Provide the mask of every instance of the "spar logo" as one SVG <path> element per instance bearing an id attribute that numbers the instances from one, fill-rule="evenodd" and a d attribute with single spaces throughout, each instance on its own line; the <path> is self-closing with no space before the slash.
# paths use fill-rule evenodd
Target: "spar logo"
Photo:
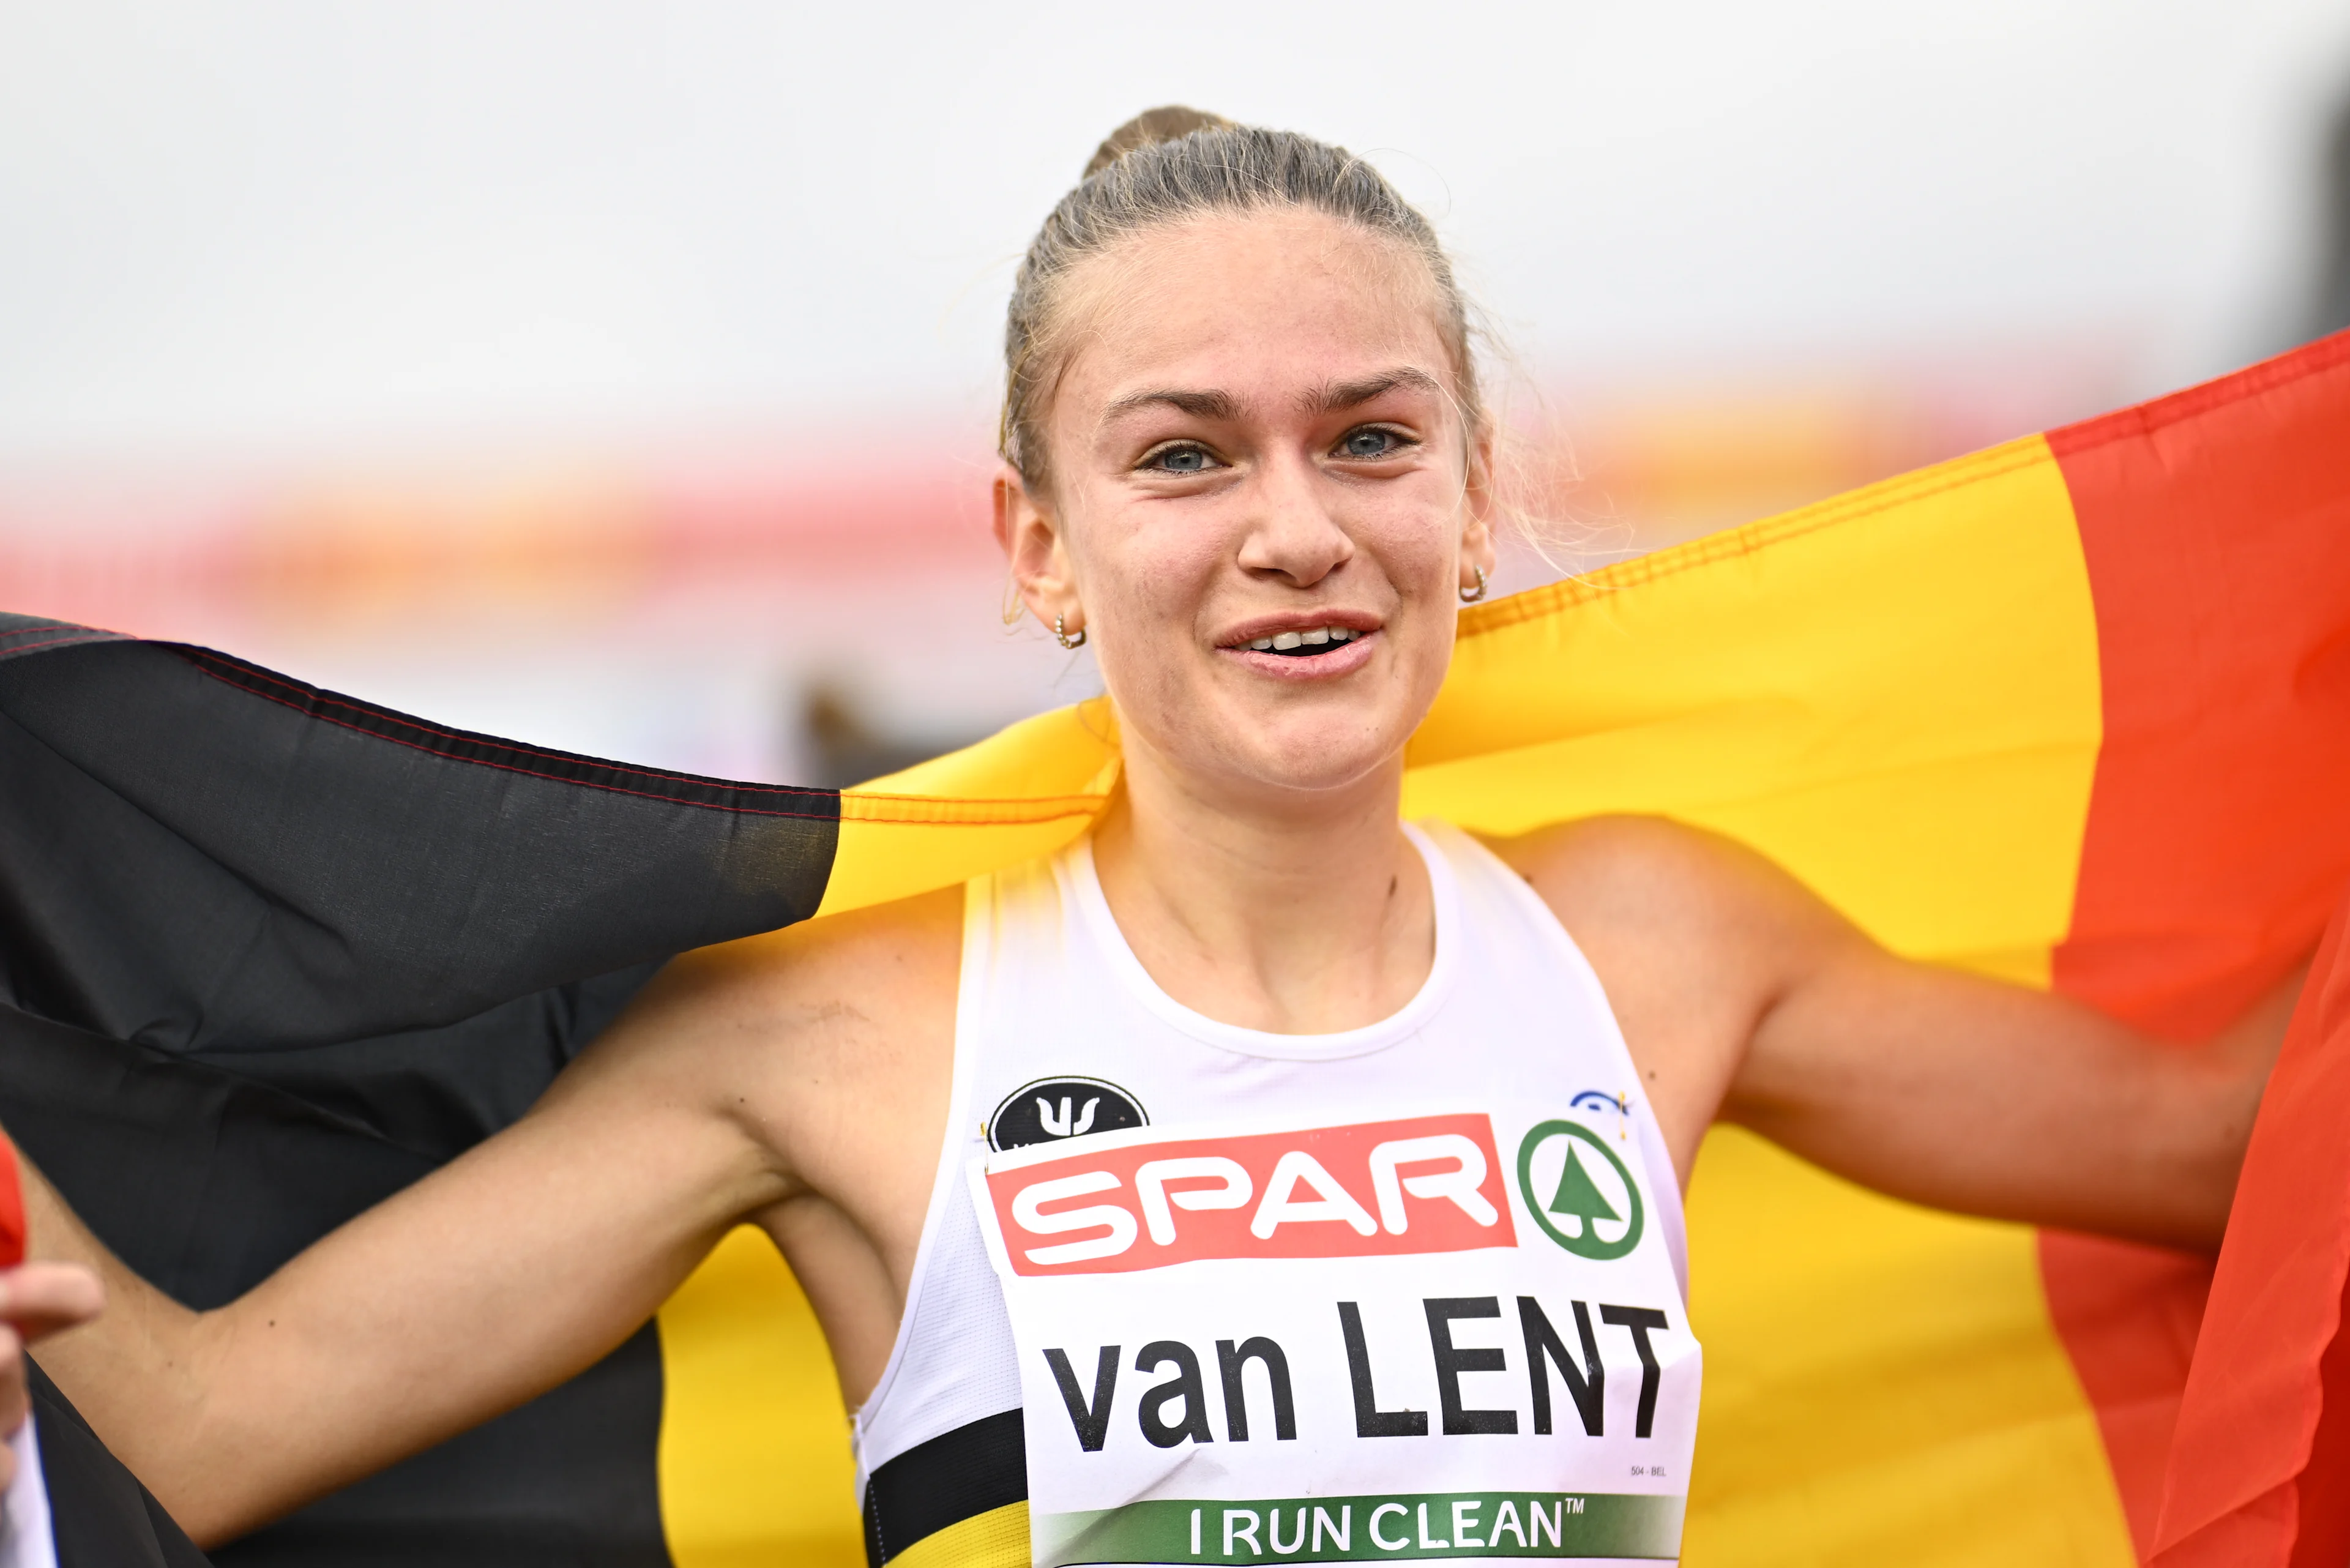
<path id="1" fill-rule="evenodd" d="M 1024 1276 L 1132 1272 L 1210 1258 L 1310 1258 L 1452 1251 L 1517 1245 L 1489 1117 L 1482 1114 L 1455 1114 L 1273 1133 L 1189 1137 L 1140 1130 L 1025 1148 L 990 1161 L 983 1179 L 1013 1271 Z"/>
<path id="2" fill-rule="evenodd" d="M 1554 1118 L 1535 1125 L 1521 1141 L 1516 1164 L 1519 1190 L 1526 1209 L 1546 1236 L 1571 1253 L 1596 1262 L 1626 1257 L 1637 1246 L 1644 1229 L 1644 1211 L 1640 1193 L 1627 1167 L 1601 1134 L 1579 1122 Z"/>

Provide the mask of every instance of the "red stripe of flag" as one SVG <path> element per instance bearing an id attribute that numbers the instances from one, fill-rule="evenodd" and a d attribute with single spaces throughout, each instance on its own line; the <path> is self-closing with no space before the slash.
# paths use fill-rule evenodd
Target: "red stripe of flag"
<path id="1" fill-rule="evenodd" d="M 2158 1033 L 2192 1039 L 2214 1033 L 2281 980 L 2313 945 L 2350 877 L 2350 334 L 2342 334 L 2199 389 L 2049 433 L 2076 513 L 2097 619 L 2105 733 L 2095 776 L 2071 932 L 2054 955 L 2054 987 Z M 2091 1398 L 2141 1555 L 2151 1551 L 2166 1469 L 2211 1272 L 2206 1260 L 2051 1232 L 2041 1239 L 2042 1268 L 2054 1323 Z M 2291 1345 L 2287 1357 L 2314 1369 L 2326 1340 Z M 2248 1182 L 2238 1213 L 2280 1199 Z"/>
<path id="2" fill-rule="evenodd" d="M 2161 1506 L 2155 1562 L 2161 1568 L 2337 1568 L 2350 1558 L 2350 1340 L 2339 1334 L 2345 1277 L 2350 1277 L 2350 903 L 2345 903 L 2322 947 L 2262 1106 L 2183 1401 Z"/>

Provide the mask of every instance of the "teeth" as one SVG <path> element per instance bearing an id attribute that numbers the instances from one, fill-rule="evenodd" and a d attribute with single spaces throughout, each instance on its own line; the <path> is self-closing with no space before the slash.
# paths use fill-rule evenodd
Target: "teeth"
<path id="1" fill-rule="evenodd" d="M 1365 634 L 1358 631 L 1336 627 L 1319 627 L 1298 631 L 1287 631 L 1250 640 L 1243 646 L 1254 651 L 1292 651 L 1305 647 L 1316 648 L 1350 642 Z"/>

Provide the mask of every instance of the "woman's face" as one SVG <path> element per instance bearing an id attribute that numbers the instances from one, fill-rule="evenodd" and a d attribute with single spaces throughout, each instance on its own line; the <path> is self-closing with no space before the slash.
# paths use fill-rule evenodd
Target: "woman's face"
<path id="1" fill-rule="evenodd" d="M 998 528 L 1031 611 L 1087 632 L 1131 750 L 1139 744 L 1202 787 L 1307 798 L 1391 771 L 1441 682 L 1451 652 L 1459 591 L 1493 560 L 1485 516 L 1487 454 L 1463 431 L 1451 358 L 1437 327 L 1432 280 L 1410 254 L 1322 214 L 1285 211 L 1156 229 L 1087 264 L 1067 280 L 1068 348 L 1045 426 L 1051 493 L 1032 497 L 1009 470 L 998 483 Z"/>

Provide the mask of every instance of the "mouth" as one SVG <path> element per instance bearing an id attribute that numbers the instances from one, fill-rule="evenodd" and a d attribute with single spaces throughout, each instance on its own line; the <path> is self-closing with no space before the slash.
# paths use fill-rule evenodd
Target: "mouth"
<path id="1" fill-rule="evenodd" d="M 1379 638 L 1379 626 L 1372 617 L 1340 613 L 1345 616 L 1309 623 L 1294 615 L 1239 627 L 1218 649 L 1262 675 L 1278 679 L 1310 680 L 1347 674 L 1369 662 L 1371 646 Z"/>
<path id="2" fill-rule="evenodd" d="M 1365 635 L 1345 627 L 1325 626 L 1295 630 L 1286 630 L 1253 639 L 1237 646 L 1250 651 L 1268 652 L 1285 659 L 1315 657 Z"/>

